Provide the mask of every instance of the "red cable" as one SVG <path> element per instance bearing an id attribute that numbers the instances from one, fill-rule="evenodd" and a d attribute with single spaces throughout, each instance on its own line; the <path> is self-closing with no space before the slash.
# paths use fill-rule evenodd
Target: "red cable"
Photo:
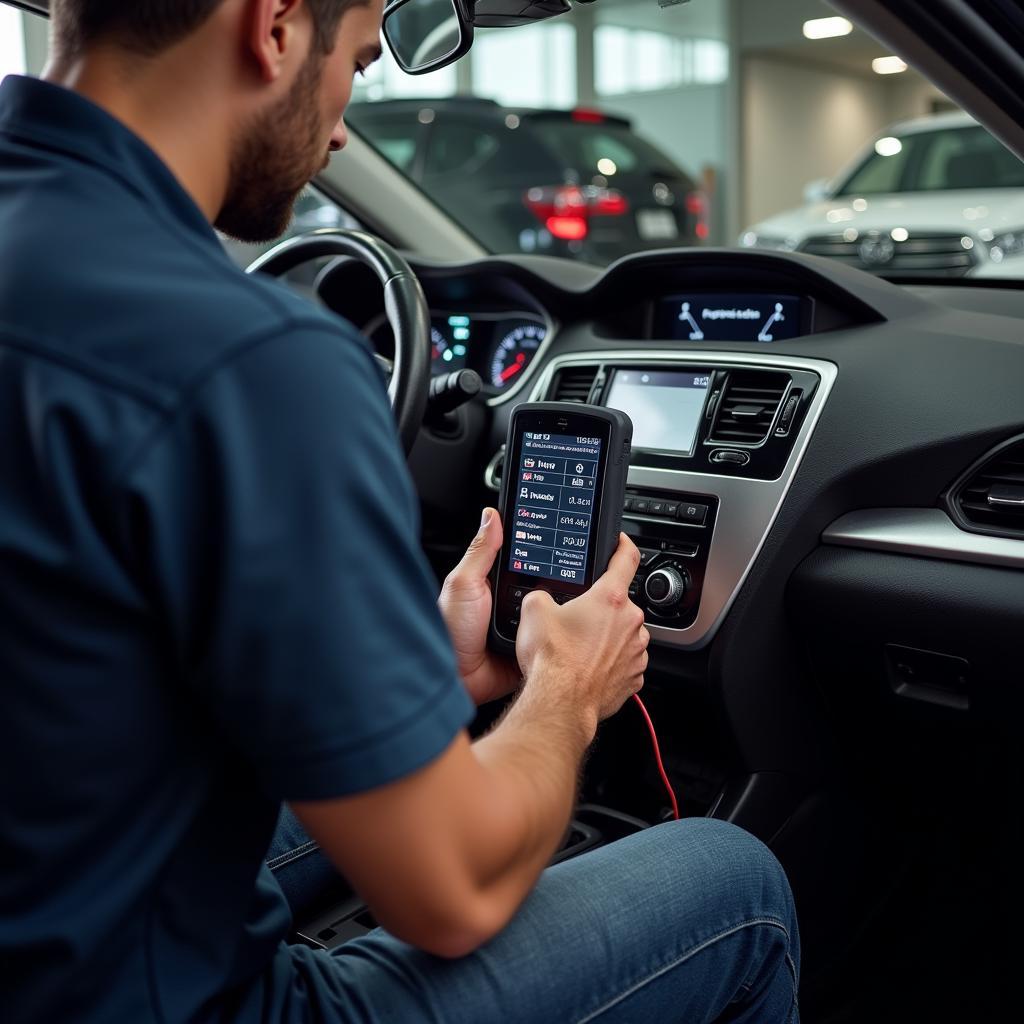
<path id="1" fill-rule="evenodd" d="M 632 699 L 636 702 L 646 722 L 650 735 L 658 770 L 662 781 L 671 803 L 674 819 L 679 820 L 680 816 L 677 798 L 673 788 L 663 764 L 658 740 L 654 724 L 646 708 L 638 694 L 634 694 Z"/>

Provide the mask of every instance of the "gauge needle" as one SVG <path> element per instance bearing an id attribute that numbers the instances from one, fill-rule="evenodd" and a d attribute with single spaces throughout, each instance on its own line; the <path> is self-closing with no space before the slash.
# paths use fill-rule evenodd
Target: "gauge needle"
<path id="1" fill-rule="evenodd" d="M 525 355 L 521 353 L 516 356 L 516 362 L 507 367 L 500 375 L 500 379 L 504 382 L 508 380 L 522 369 L 525 362 Z"/>

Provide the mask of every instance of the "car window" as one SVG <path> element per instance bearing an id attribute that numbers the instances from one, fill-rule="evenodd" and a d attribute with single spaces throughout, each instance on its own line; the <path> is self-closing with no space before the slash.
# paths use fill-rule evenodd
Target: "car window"
<path id="1" fill-rule="evenodd" d="M 357 117 L 355 121 L 357 130 L 364 134 L 372 136 L 372 144 L 393 164 L 400 170 L 411 176 L 415 173 L 415 162 L 421 133 L 419 123 L 410 119 L 393 122 L 368 120 L 364 122 Z"/>
<path id="2" fill-rule="evenodd" d="M 1024 165 L 984 129 L 978 127 L 953 131 L 933 133 L 924 149 L 917 180 L 908 183 L 908 188 L 926 190 L 1003 188 L 1024 188 Z"/>
<path id="3" fill-rule="evenodd" d="M 941 191 L 966 189 L 981 190 L 996 188 L 1024 188 L 1024 165 L 986 130 L 979 125 L 914 134 L 902 137 L 884 137 L 875 144 L 875 151 L 841 188 L 839 195 L 867 195 L 884 193 Z"/>
<path id="4" fill-rule="evenodd" d="M 901 189 L 909 159 L 917 144 L 917 139 L 902 139 L 887 135 L 875 144 L 875 150 L 860 167 L 837 192 L 837 196 L 854 195 L 870 195 L 899 192 Z"/>
<path id="5" fill-rule="evenodd" d="M 672 160 L 649 144 L 630 126 L 598 121 L 598 116 L 588 111 L 580 111 L 575 115 L 579 120 L 566 116 L 555 119 L 538 118 L 530 122 L 533 130 L 561 159 L 566 166 L 590 175 L 626 175 L 639 172 L 664 176 L 677 173 Z"/>
<path id="6" fill-rule="evenodd" d="M 424 170 L 425 175 L 457 174 L 470 175 L 480 172 L 497 153 L 501 145 L 496 132 L 475 122 L 450 120 L 442 117 L 432 125 L 427 146 Z"/>
<path id="7" fill-rule="evenodd" d="M 473 48 L 459 64 L 419 78 L 401 75 L 388 54 L 356 83 L 350 120 L 388 159 L 419 179 L 424 192 L 493 251 L 537 253 L 604 264 L 634 252 L 668 246 L 733 245 L 819 252 L 879 274 L 911 265 L 917 234 L 942 235 L 964 250 L 948 261 L 926 260 L 930 276 L 1007 274 L 1017 264 L 1024 279 L 1024 164 L 967 117 L 954 124 L 958 108 L 915 69 L 825 0 L 705 0 L 668 4 L 655 0 L 602 0 L 524 29 L 476 29 Z M 895 259 L 882 266 L 862 262 L 862 236 L 895 232 Z M 361 109 L 426 128 L 417 163 L 408 134 L 398 142 Z M 995 188 L 1021 192 L 995 205 L 987 199 Z M 903 197 L 907 201 L 882 205 L 868 201 L 883 194 Z M 827 181 L 841 186 L 829 198 Z"/>

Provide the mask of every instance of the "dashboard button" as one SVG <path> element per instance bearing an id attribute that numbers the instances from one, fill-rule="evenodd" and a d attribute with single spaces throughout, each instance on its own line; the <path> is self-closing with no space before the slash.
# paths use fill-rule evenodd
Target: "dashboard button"
<path id="1" fill-rule="evenodd" d="M 637 513 L 647 514 L 649 510 L 649 501 L 646 499 L 635 499 L 633 505 L 633 511 Z"/>
<path id="2" fill-rule="evenodd" d="M 802 392 L 798 390 L 793 392 L 784 407 L 775 432 L 776 436 L 783 437 L 788 435 L 793 423 L 802 396 Z"/>
<path id="3" fill-rule="evenodd" d="M 640 548 L 640 565 L 645 566 L 649 565 L 661 553 L 659 549 L 654 549 Z"/>
<path id="4" fill-rule="evenodd" d="M 696 557 L 700 549 L 698 544 L 677 544 L 670 548 L 667 553 L 671 555 L 687 558 L 692 558 Z"/>
<path id="5" fill-rule="evenodd" d="M 739 466 L 746 466 L 750 461 L 750 456 L 748 452 L 739 450 L 725 450 L 719 449 L 714 451 L 710 454 L 709 459 L 712 463 L 727 464 Z"/>
<path id="6" fill-rule="evenodd" d="M 667 517 L 674 518 L 678 517 L 679 504 L 678 502 L 665 502 L 665 511 L 664 513 Z"/>
<path id="7" fill-rule="evenodd" d="M 661 516 L 666 514 L 666 504 L 664 501 L 656 500 L 652 500 L 649 504 L 649 514 Z"/>
<path id="8" fill-rule="evenodd" d="M 706 519 L 708 510 L 708 506 L 703 504 L 689 503 L 680 503 L 678 517 L 681 521 L 695 525 L 703 525 Z"/>

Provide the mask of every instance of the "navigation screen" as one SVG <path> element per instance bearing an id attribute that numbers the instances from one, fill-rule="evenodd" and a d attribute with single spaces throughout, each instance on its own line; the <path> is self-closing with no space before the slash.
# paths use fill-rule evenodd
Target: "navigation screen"
<path id="1" fill-rule="evenodd" d="M 660 303 L 656 316 L 654 336 L 658 338 L 698 342 L 733 341 L 771 343 L 801 336 L 802 299 L 792 296 L 719 294 L 677 295 Z"/>
<path id="2" fill-rule="evenodd" d="M 671 371 L 619 370 L 615 375 L 607 398 L 603 404 L 627 413 L 634 424 L 633 447 L 676 454 L 689 455 L 693 452 L 711 379 L 710 371 Z"/>
<path id="3" fill-rule="evenodd" d="M 568 435 L 524 432 L 516 487 L 509 571 L 580 586 L 584 585 L 597 478 L 602 446 L 601 438 Z"/>

